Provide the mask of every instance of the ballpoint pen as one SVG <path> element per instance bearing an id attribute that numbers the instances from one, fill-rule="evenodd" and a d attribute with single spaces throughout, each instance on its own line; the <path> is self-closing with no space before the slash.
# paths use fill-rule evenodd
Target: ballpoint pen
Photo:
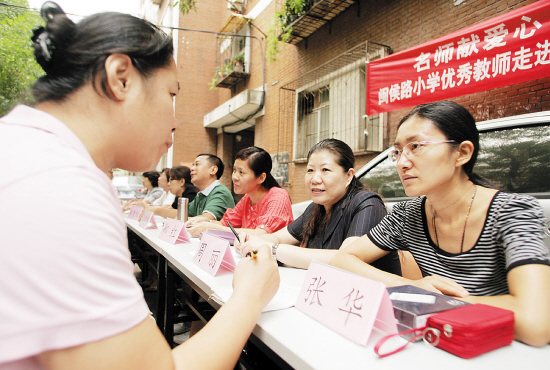
<path id="1" fill-rule="evenodd" d="M 241 243 L 240 239 L 237 233 L 229 221 L 227 221 L 227 223 L 233 233 L 238 241 L 240 242 L 238 243 Z"/>

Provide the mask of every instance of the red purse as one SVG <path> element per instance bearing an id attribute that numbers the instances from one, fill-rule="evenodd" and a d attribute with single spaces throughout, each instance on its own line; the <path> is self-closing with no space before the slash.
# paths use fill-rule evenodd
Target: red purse
<path id="1" fill-rule="evenodd" d="M 482 304 L 472 304 L 435 314 L 428 318 L 426 327 L 412 329 L 402 333 L 389 335 L 379 340 L 375 347 L 375 352 L 381 357 L 385 357 L 402 350 L 411 342 L 420 337 L 430 344 L 462 358 L 468 359 L 511 344 L 514 338 L 514 313 L 508 310 Z M 380 354 L 380 348 L 387 340 L 397 335 L 409 334 L 414 333 L 413 337 L 404 345 L 388 353 Z"/>

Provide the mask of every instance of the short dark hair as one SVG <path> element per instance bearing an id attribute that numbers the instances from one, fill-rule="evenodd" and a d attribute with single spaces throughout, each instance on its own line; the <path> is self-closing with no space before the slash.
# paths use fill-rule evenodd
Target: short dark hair
<path id="1" fill-rule="evenodd" d="M 41 102 L 49 100 L 58 101 L 62 100 L 91 80 L 96 93 L 115 100 L 107 88 L 105 61 L 110 54 L 119 53 L 129 56 L 133 64 L 143 77 L 150 77 L 157 69 L 167 67 L 172 59 L 173 51 L 172 38 L 150 22 L 125 14 L 112 12 L 95 14 L 87 17 L 75 24 L 56 3 L 49 1 L 42 5 L 41 14 L 46 21 L 46 25 L 35 30 L 32 38 L 35 58 L 46 74 L 37 80 L 32 89 L 35 100 Z"/>
<path id="2" fill-rule="evenodd" d="M 158 179 L 160 175 L 161 174 L 157 171 L 149 171 L 143 173 L 143 177 L 146 177 L 151 183 L 153 187 L 158 187 Z"/>
<path id="3" fill-rule="evenodd" d="M 252 170 L 257 178 L 261 176 L 263 172 L 266 174 L 266 178 L 262 184 L 264 188 L 269 190 L 273 187 L 281 187 L 271 174 L 272 165 L 272 161 L 271 157 L 264 149 L 254 146 L 252 147 L 244 148 L 237 153 L 235 160 L 240 159 L 247 162 L 248 167 Z"/>
<path id="4" fill-rule="evenodd" d="M 217 166 L 218 170 L 216 174 L 217 179 L 219 179 L 222 177 L 224 170 L 224 166 L 223 162 L 220 158 L 215 155 L 206 153 L 202 153 L 202 154 L 197 155 L 197 158 L 202 156 L 206 156 L 208 161 L 209 161 L 212 166 Z"/>
<path id="5" fill-rule="evenodd" d="M 170 168 L 163 168 L 160 173 L 159 177 L 164 175 L 166 178 L 167 182 L 171 181 L 170 180 Z"/>

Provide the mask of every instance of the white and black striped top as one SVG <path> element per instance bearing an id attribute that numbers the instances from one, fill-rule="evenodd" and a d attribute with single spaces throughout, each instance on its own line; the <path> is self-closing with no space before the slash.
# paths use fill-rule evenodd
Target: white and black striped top
<path id="1" fill-rule="evenodd" d="M 374 228 L 367 232 L 371 241 L 384 250 L 408 250 L 412 253 L 422 272 L 423 276 L 438 275 L 452 279 L 469 291 L 471 295 L 481 296 L 509 294 L 506 273 L 515 267 L 527 264 L 541 264 L 550 265 L 549 251 L 544 243 L 544 232 L 545 220 L 541 206 L 535 198 L 524 195 L 498 192 L 491 202 L 483 229 L 477 242 L 471 250 L 457 254 L 452 254 L 438 248 L 429 235 L 427 220 L 425 210 L 426 197 L 419 197 L 413 200 L 396 204 L 391 213 L 387 216 Z"/>

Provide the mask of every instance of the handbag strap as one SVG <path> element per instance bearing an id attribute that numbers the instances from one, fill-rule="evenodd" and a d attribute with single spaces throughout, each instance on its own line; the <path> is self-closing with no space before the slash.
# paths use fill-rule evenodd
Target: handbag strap
<path id="1" fill-rule="evenodd" d="M 374 348 L 375 353 L 381 358 L 389 356 L 399 352 L 403 350 L 410 343 L 414 341 L 423 335 L 423 331 L 425 327 L 423 328 L 414 328 L 403 332 L 387 335 L 380 339 L 376 344 Z M 402 335 L 411 334 L 412 332 L 413 336 L 403 345 L 392 351 L 387 353 L 380 353 L 380 349 L 383 344 L 388 340 L 393 337 Z"/>

